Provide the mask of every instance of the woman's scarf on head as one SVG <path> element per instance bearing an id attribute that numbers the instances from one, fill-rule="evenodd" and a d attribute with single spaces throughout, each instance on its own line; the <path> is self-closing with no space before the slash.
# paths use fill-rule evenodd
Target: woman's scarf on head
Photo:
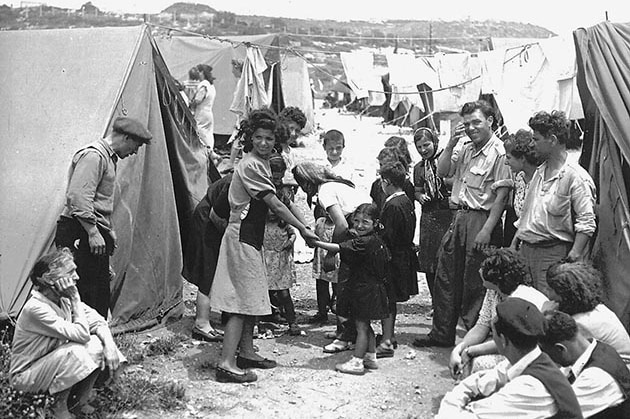
<path id="1" fill-rule="evenodd" d="M 441 151 L 436 153 L 429 159 L 425 159 L 424 168 L 424 175 L 426 191 L 431 199 L 443 200 L 444 198 L 443 194 L 441 193 L 441 189 L 443 185 L 443 180 L 435 174 L 436 172 L 434 167 L 434 163 L 441 152 Z"/>

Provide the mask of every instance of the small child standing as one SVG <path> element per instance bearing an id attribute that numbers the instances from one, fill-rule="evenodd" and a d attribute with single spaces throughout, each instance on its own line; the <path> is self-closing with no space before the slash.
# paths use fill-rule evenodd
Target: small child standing
<path id="1" fill-rule="evenodd" d="M 356 343 L 353 356 L 348 362 L 336 365 L 336 369 L 343 373 L 358 375 L 364 374 L 366 369 L 377 369 L 376 356 L 376 341 L 374 332 L 371 326 L 371 320 L 382 320 L 388 316 L 388 305 L 387 292 L 385 286 L 389 253 L 383 241 L 377 233 L 378 219 L 378 210 L 375 204 L 360 204 L 352 215 L 353 227 L 356 238 L 338 244 L 319 241 L 314 242 L 315 246 L 320 247 L 330 252 L 340 253 L 341 260 L 349 265 L 350 272 L 347 293 L 348 305 L 347 312 L 337 313 L 342 316 L 347 316 L 351 313 L 355 320 L 357 331 Z"/>
<path id="2" fill-rule="evenodd" d="M 280 219 L 273 212 L 269 211 L 266 219 L 263 247 L 271 300 L 277 303 L 280 310 L 289 324 L 289 334 L 294 335 L 301 335 L 301 328 L 297 325 L 294 306 L 289 290 L 296 280 L 296 272 L 293 257 L 293 246 L 296 238 L 296 234 L 292 227 Z M 288 188 L 282 188 L 282 180 L 286 167 L 283 157 L 276 155 L 269 159 L 273 181 L 276 185 L 278 198 L 290 208 L 292 204 L 290 195 L 292 191 Z"/>
<path id="3" fill-rule="evenodd" d="M 380 216 L 383 226 L 382 237 L 391 254 L 391 261 L 388 266 L 387 285 L 390 317 L 382 321 L 383 334 L 382 340 L 376 350 L 377 358 L 393 357 L 396 344 L 394 337 L 395 322 L 397 314 L 396 302 L 405 302 L 413 295 L 418 294 L 417 271 L 417 260 L 413 240 L 415 232 L 416 220 L 413 201 L 411 201 L 403 190 L 407 171 L 401 162 L 397 162 L 383 166 L 380 172 L 382 189 L 386 196 Z"/>

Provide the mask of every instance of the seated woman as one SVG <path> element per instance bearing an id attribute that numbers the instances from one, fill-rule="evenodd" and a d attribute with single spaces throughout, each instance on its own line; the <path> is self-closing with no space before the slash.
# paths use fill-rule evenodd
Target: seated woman
<path id="1" fill-rule="evenodd" d="M 115 344 L 105 319 L 94 310 L 81 301 L 75 284 L 78 278 L 72 254 L 66 247 L 49 252 L 37 261 L 30 276 L 35 288 L 18 317 L 13 338 L 10 368 L 11 383 L 18 390 L 29 392 L 47 391 L 56 398 L 52 408 L 55 418 L 72 418 L 68 408 L 85 412 L 94 410 L 87 404 L 90 391 L 100 371 L 107 368 L 112 374 L 125 359 Z"/>
<path id="2" fill-rule="evenodd" d="M 509 248 L 501 248 L 490 252 L 489 256 L 481 263 L 480 275 L 487 290 L 476 324 L 467 333 L 461 342 L 452 350 L 449 363 L 449 368 L 453 378 L 464 377 L 477 371 L 492 368 L 504 358 L 499 352 L 493 339 L 489 339 L 492 319 L 496 316 L 496 305 L 508 297 L 516 297 L 526 300 L 533 304 L 540 310 L 548 300 L 546 296 L 531 286 L 531 281 L 524 265 L 515 251 Z"/>
<path id="3" fill-rule="evenodd" d="M 550 287 L 549 296 L 551 302 L 545 305 L 544 310 L 558 310 L 573 316 L 582 334 L 588 338 L 593 338 L 612 346 L 619 354 L 626 364 L 630 364 L 630 337 L 616 314 L 603 304 L 601 294 L 602 284 L 600 272 L 591 266 L 582 262 L 562 263 L 551 266 L 547 273 L 547 281 Z"/>

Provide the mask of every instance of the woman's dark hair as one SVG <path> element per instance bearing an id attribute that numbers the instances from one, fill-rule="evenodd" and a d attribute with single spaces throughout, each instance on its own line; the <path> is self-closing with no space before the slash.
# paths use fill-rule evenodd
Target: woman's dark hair
<path id="1" fill-rule="evenodd" d="M 373 220 L 376 226 L 379 219 L 379 210 L 375 203 L 363 203 L 358 206 L 352 214 L 352 218 L 358 215 L 362 215 L 369 218 Z"/>
<path id="2" fill-rule="evenodd" d="M 398 150 L 400 155 L 399 160 L 404 166 L 408 168 L 412 161 L 410 153 L 405 139 L 401 137 L 396 136 L 392 136 L 385 141 L 384 146 L 387 147 L 394 147 Z"/>
<path id="3" fill-rule="evenodd" d="M 294 107 L 289 106 L 284 108 L 279 115 L 281 118 L 285 118 L 294 122 L 300 127 L 300 130 L 304 128 L 307 122 L 307 118 L 301 109 Z"/>
<path id="4" fill-rule="evenodd" d="M 481 264 L 481 272 L 483 279 L 497 286 L 503 295 L 511 295 L 519 285 L 531 285 L 531 280 L 523 262 L 517 253 L 513 250 L 509 248 L 500 248 L 491 250 L 486 253 L 487 257 Z"/>
<path id="5" fill-rule="evenodd" d="M 417 129 L 414 133 L 413 140 L 414 138 L 414 144 L 416 144 L 420 141 L 430 140 L 433 143 L 435 148 L 435 152 L 437 152 L 437 148 L 439 143 L 439 137 L 431 128 L 422 127 Z"/>
<path id="6" fill-rule="evenodd" d="M 548 270 L 546 275 L 547 285 L 562 299 L 559 303 L 559 310 L 568 314 L 573 315 L 579 313 L 589 312 L 602 302 L 601 297 L 601 292 L 602 284 L 600 272 L 590 265 L 582 262 L 573 262 L 569 263 L 559 263 L 551 266 Z"/>
<path id="7" fill-rule="evenodd" d="M 540 111 L 529 119 L 528 124 L 533 131 L 539 132 L 542 136 L 547 137 L 551 135 L 555 135 L 559 142 L 566 145 L 569 138 L 570 124 L 564 112 L 560 111 L 553 111 L 550 113 L 544 111 Z"/>
<path id="8" fill-rule="evenodd" d="M 291 120 L 284 117 L 280 115 L 279 118 L 279 124 L 276 135 L 276 141 L 277 145 L 285 144 L 288 143 L 291 138 L 290 128 L 289 130 L 288 124 Z M 278 149 L 281 150 L 281 147 Z"/>
<path id="9" fill-rule="evenodd" d="M 199 80 L 199 71 L 197 67 L 192 67 L 188 72 L 189 79 L 192 80 Z"/>
<path id="10" fill-rule="evenodd" d="M 206 80 L 212 85 L 215 78 L 212 73 L 213 68 L 210 66 L 206 64 L 200 64 L 196 67 L 199 72 L 199 73 L 203 74 Z"/>
<path id="11" fill-rule="evenodd" d="M 404 165 L 403 159 L 400 154 L 400 152 L 397 147 L 385 147 L 378 152 L 377 158 L 378 162 L 385 161 L 389 163 L 400 162 Z"/>
<path id="12" fill-rule="evenodd" d="M 532 141 L 533 136 L 531 130 L 519 129 L 515 134 L 511 134 L 505 139 L 504 144 L 505 151 L 517 158 L 525 157 L 527 162 L 533 165 L 538 165 L 538 160 L 534 152 Z"/>
<path id="13" fill-rule="evenodd" d="M 397 161 L 398 162 L 390 163 L 386 164 L 380 171 L 380 175 L 382 179 L 386 180 L 392 184 L 397 187 L 402 188 L 405 182 L 407 174 L 407 171 L 401 162 Z"/>
<path id="14" fill-rule="evenodd" d="M 241 121 L 238 132 L 238 138 L 243 138 L 243 152 L 249 152 L 253 149 L 252 137 L 255 131 L 259 129 L 264 129 L 271 130 L 276 138 L 282 135 L 282 128 L 277 116 L 273 110 L 266 108 L 262 108 L 252 111 L 248 114 L 247 118 Z M 276 145 L 279 143 L 276 140 Z"/>

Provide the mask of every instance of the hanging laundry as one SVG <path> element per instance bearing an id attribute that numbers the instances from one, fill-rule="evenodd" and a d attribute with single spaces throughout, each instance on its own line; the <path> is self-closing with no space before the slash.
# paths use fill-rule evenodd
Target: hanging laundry
<path id="1" fill-rule="evenodd" d="M 258 47 L 248 46 L 242 73 L 235 90 L 233 99 L 230 110 L 242 117 L 247 114 L 253 109 L 269 106 L 269 100 L 266 91 L 263 74 L 267 67 L 263 54 Z"/>

